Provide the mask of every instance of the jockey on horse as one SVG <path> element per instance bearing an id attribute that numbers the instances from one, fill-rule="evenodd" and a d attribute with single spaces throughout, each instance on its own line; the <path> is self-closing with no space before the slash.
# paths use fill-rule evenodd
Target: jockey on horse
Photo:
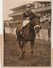
<path id="1" fill-rule="evenodd" d="M 24 13 L 27 12 L 28 12 L 30 16 L 31 15 L 34 13 L 31 11 L 31 4 L 27 4 L 26 6 L 26 10 L 23 14 L 22 16 L 24 17 L 22 18 L 26 20 L 23 20 L 23 22 L 21 28 L 20 34 L 22 34 L 24 28 L 29 22 L 29 16 L 27 18 Z"/>
<path id="2" fill-rule="evenodd" d="M 27 16 L 23 13 L 22 17 L 23 15 L 23 20 L 25 17 L 25 21 L 24 19 L 23 22 L 21 28 L 20 34 L 22 35 L 23 31 L 25 26 L 29 23 L 32 16 L 33 15 L 35 15 L 31 10 L 32 5 L 31 4 L 27 4 L 26 7 L 26 11 L 24 11 L 30 14 Z M 39 27 L 41 26 L 37 25 L 33 28 L 36 29 L 34 28 L 38 27 L 41 28 Z"/>
<path id="3" fill-rule="evenodd" d="M 23 18 L 25 19 L 26 18 L 26 22 L 24 19 L 23 27 L 22 25 L 21 27 L 21 31 L 19 33 L 17 28 L 16 30 L 17 38 L 17 39 L 19 43 L 20 51 L 21 49 L 21 54 L 20 58 L 23 58 L 25 52 L 24 48 L 25 44 L 29 41 L 31 42 L 31 54 L 33 54 L 33 50 L 34 42 L 36 35 L 36 31 L 39 31 L 40 29 L 40 25 L 39 27 L 40 23 L 39 25 L 40 21 L 39 23 L 39 17 L 32 12 L 31 9 L 31 4 L 27 4 L 26 6 L 26 10 L 23 14 Z"/>

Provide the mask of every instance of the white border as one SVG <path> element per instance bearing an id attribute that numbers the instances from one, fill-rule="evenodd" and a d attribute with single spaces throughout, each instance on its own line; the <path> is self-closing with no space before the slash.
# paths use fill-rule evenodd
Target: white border
<path id="1" fill-rule="evenodd" d="M 2 16 L 3 12 L 3 10 L 2 12 L 3 8 L 3 3 L 2 5 L 3 1 L 4 0 L 0 0 L 0 34 L 3 34 L 3 14 Z"/>
<path id="2" fill-rule="evenodd" d="M 51 6 L 52 10 L 51 13 L 52 11 L 51 16 L 51 48 L 53 48 L 53 0 L 52 1 L 51 3 L 52 7 Z"/>

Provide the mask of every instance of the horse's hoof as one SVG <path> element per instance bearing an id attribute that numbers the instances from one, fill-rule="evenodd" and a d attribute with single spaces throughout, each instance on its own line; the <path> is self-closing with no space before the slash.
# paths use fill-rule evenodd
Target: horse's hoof
<path id="1" fill-rule="evenodd" d="M 23 57 L 19 57 L 19 60 L 23 60 Z"/>
<path id="2" fill-rule="evenodd" d="M 24 50 L 23 53 L 23 57 L 25 53 L 25 52 Z"/>
<path id="3" fill-rule="evenodd" d="M 33 50 L 31 53 L 31 57 L 33 57 Z"/>
<path id="4" fill-rule="evenodd" d="M 19 57 L 19 60 L 22 60 L 24 58 L 23 55 Z"/>
<path id="5" fill-rule="evenodd" d="M 25 51 L 22 51 L 24 52 L 20 55 L 19 60 L 25 59 L 24 58 Z"/>

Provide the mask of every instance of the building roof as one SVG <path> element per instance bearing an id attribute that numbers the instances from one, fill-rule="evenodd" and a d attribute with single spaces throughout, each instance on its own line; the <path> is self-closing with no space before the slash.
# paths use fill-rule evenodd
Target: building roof
<path id="1" fill-rule="evenodd" d="M 51 10 L 51 6 L 48 6 L 48 7 L 36 9 L 37 10 L 33 9 L 31 10 L 35 13 L 36 12 L 41 12 Z"/>
<path id="2" fill-rule="evenodd" d="M 27 4 L 25 4 L 11 9 L 11 10 L 15 11 L 21 9 L 21 8 L 26 8 L 26 6 Z M 32 4 L 34 4 L 34 3 L 50 3 L 51 1 L 34 1 Z M 31 4 L 31 3 L 30 4 Z"/>
<path id="3" fill-rule="evenodd" d="M 18 14 L 18 16 L 23 14 L 23 12 L 18 12 L 20 13 L 17 12 L 15 13 L 13 13 L 9 15 L 10 17 L 17 16 Z"/>
<path id="4" fill-rule="evenodd" d="M 34 13 L 39 12 L 44 12 L 50 10 L 51 10 L 51 6 L 49 6 L 49 7 L 36 9 L 32 9 L 33 14 Z M 10 17 L 22 15 L 24 12 L 15 12 L 17 13 L 13 13 L 9 15 Z"/>
<path id="5" fill-rule="evenodd" d="M 22 15 L 23 13 L 26 10 L 26 6 L 27 4 L 14 8 L 10 10 L 17 11 L 9 15 L 11 17 L 13 17 L 13 16 L 19 16 L 19 15 Z M 51 11 L 51 5 L 46 7 L 41 7 L 41 8 L 36 9 L 34 8 L 32 9 L 32 12 L 36 13 L 36 12 L 44 12 L 50 10 Z M 45 3 L 45 2 L 42 2 L 42 1 L 40 2 L 39 3 Z M 49 3 L 49 1 L 47 2 L 46 3 Z M 33 3 L 35 3 L 34 1 Z M 37 2 L 38 3 L 38 2 Z M 23 10 L 22 10 L 23 9 Z M 21 11 L 20 11 L 21 10 Z"/>
<path id="6" fill-rule="evenodd" d="M 26 8 L 26 4 L 18 7 L 17 7 L 10 9 L 14 11 L 15 11 L 19 10 L 23 8 Z"/>

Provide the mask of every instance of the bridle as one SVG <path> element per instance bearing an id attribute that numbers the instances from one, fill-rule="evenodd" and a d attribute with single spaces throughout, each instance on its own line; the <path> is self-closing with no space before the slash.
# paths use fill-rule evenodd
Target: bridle
<path id="1" fill-rule="evenodd" d="M 31 28 L 35 30 L 37 26 L 39 29 L 40 27 L 40 25 L 36 25 L 33 27 L 30 25 Z"/>
<path id="2" fill-rule="evenodd" d="M 35 30 L 37 26 L 38 27 L 40 28 L 40 25 L 36 25 L 35 24 L 34 28 Z"/>

